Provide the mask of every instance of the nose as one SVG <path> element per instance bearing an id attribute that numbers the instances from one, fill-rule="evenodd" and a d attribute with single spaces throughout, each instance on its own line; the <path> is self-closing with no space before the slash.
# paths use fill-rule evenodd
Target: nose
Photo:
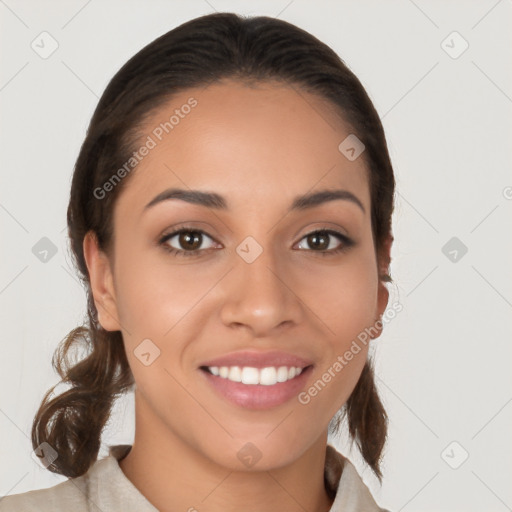
<path id="1" fill-rule="evenodd" d="M 287 324 L 289 328 L 297 325 L 301 322 L 304 312 L 302 303 L 294 287 L 299 288 L 292 267 L 286 267 L 287 263 L 282 259 L 278 261 L 273 251 L 265 247 L 259 256 L 250 263 L 236 252 L 234 258 L 234 267 L 225 280 L 221 318 L 224 324 L 229 327 L 246 328 L 252 337 L 268 337 L 274 335 L 276 330 L 281 329 Z"/>

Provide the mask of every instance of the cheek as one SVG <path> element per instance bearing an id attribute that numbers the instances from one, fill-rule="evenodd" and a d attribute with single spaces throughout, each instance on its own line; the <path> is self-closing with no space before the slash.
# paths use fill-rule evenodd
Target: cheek
<path id="1" fill-rule="evenodd" d="M 370 340 L 368 328 L 374 324 L 377 299 L 378 283 L 374 259 L 363 254 L 358 255 L 345 260 L 337 267 L 326 268 L 307 274 L 311 276 L 304 284 L 303 292 L 304 302 L 311 305 L 324 335 L 325 350 L 312 386 L 306 390 L 301 403 L 315 409 L 315 414 L 320 414 L 324 411 L 329 411 L 327 415 L 332 416 L 346 401 L 356 385 L 367 358 Z"/>
<path id="2" fill-rule="evenodd" d="M 128 338 L 132 335 L 162 339 L 179 322 L 188 314 L 218 279 L 216 273 L 212 269 L 186 263 L 173 263 L 173 255 L 167 255 L 162 248 L 147 248 L 141 247 L 137 250 L 133 244 L 131 251 L 120 251 L 121 255 L 116 262 L 117 302 L 118 316 L 123 329 L 129 333 Z"/>
<path id="3" fill-rule="evenodd" d="M 322 328 L 331 344 L 340 350 L 374 322 L 377 301 L 378 283 L 374 260 L 361 253 L 350 256 L 336 265 L 322 267 L 317 265 L 302 272 L 300 297 L 305 297 L 304 301 L 312 310 L 320 321 Z"/>

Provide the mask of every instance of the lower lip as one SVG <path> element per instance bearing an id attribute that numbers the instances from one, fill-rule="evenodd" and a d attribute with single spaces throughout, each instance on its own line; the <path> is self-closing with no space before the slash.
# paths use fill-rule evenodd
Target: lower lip
<path id="1" fill-rule="evenodd" d="M 266 409 L 284 404 L 297 395 L 303 389 L 313 367 L 309 366 L 301 372 L 301 374 L 288 381 L 269 386 L 265 385 L 250 385 L 232 381 L 212 374 L 205 370 L 199 369 L 200 372 L 205 375 L 208 382 L 225 398 L 231 402 L 239 406 L 251 409 L 260 410 Z"/>

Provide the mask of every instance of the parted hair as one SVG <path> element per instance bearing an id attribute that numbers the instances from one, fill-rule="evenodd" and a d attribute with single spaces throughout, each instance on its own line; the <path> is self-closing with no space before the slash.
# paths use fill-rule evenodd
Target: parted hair
<path id="1" fill-rule="evenodd" d="M 372 234 L 379 265 L 379 281 L 391 282 L 386 246 L 392 238 L 391 219 L 394 206 L 395 179 L 380 118 L 360 81 L 331 48 L 309 33 L 287 22 L 266 16 L 246 17 L 231 13 L 214 13 L 184 23 L 154 40 L 126 62 L 109 82 L 94 112 L 74 167 L 67 213 L 68 232 L 71 256 L 87 295 L 87 311 L 82 325 L 74 329 L 63 338 L 53 354 L 52 364 L 62 380 L 45 393 L 32 425 L 31 438 L 34 450 L 45 441 L 59 454 L 46 468 L 50 471 L 72 478 L 83 475 L 97 459 L 101 444 L 101 437 L 117 398 L 133 388 L 135 381 L 129 365 L 120 331 L 107 331 L 99 324 L 83 250 L 84 236 L 92 230 L 101 249 L 110 256 L 113 245 L 113 207 L 117 197 L 130 180 L 130 174 L 122 179 L 113 190 L 100 200 L 94 194 L 130 157 L 137 146 L 143 121 L 176 93 L 228 79 L 251 83 L 278 82 L 325 99 L 339 117 L 365 145 L 363 155 L 370 189 Z M 381 479 L 380 464 L 387 434 L 387 415 L 377 392 L 371 360 L 368 359 L 353 391 L 337 416 L 338 422 L 330 425 L 331 432 L 339 432 L 340 418 L 346 421 L 351 440 L 356 443 L 365 461 Z M 74 362 L 71 356 L 78 349 L 85 350 L 83 357 Z M 53 391 L 60 384 L 69 388 L 57 395 Z"/>

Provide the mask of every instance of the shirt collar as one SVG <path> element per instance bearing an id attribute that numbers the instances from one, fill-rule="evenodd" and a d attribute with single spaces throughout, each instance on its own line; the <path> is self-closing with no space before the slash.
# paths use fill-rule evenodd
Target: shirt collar
<path id="1" fill-rule="evenodd" d="M 332 445 L 327 444 L 324 477 L 326 488 L 332 499 L 335 493 L 334 501 L 329 512 L 359 512 L 363 510 L 366 512 L 388 512 L 377 505 L 370 492 L 350 460 L 337 451 Z"/>
<path id="2" fill-rule="evenodd" d="M 127 455 L 131 449 L 132 445 L 122 444 L 109 446 L 109 453 L 107 457 L 97 461 L 91 469 L 90 480 L 90 486 L 91 498 L 99 503 L 119 503 L 119 507 L 128 512 L 132 510 L 139 512 L 159 512 L 156 508 L 147 500 L 126 476 L 119 465 L 119 461 Z M 335 498 L 329 512 L 359 512 L 363 510 L 367 512 L 387 512 L 376 504 L 369 490 L 350 461 L 342 455 L 331 445 L 327 443 L 324 477 L 326 489 L 331 499 Z M 105 479 L 106 472 L 109 476 L 108 483 Z"/>

